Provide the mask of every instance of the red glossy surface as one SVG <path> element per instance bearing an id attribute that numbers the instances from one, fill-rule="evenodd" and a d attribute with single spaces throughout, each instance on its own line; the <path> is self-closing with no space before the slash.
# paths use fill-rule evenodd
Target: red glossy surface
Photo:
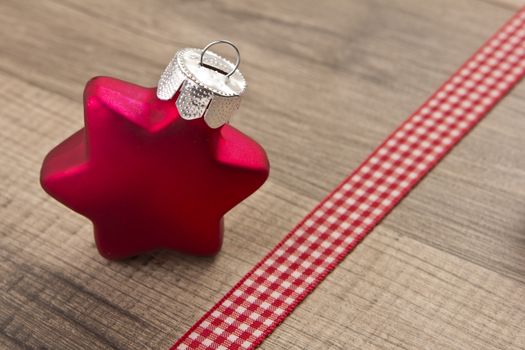
<path id="1" fill-rule="evenodd" d="M 172 249 L 192 254 L 206 255 L 218 253 L 222 243 L 223 215 L 262 185 L 268 176 L 269 164 L 264 150 L 256 142 L 229 125 L 216 129 L 209 128 L 202 118 L 190 121 L 180 118 L 173 101 L 159 101 L 155 95 L 155 88 L 145 88 L 111 78 L 99 77 L 88 82 L 84 93 L 85 127 L 54 148 L 46 157 L 41 172 L 41 184 L 49 194 L 75 211 L 91 219 L 94 225 L 97 247 L 103 256 L 110 259 L 119 259 L 162 248 Z"/>

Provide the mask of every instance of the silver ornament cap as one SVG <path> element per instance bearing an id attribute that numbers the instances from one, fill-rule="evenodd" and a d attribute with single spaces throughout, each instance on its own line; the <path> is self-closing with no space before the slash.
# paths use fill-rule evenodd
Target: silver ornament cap
<path id="1" fill-rule="evenodd" d="M 238 48 L 231 42 L 224 40 L 219 40 L 208 44 L 204 49 L 186 48 L 178 51 L 172 59 L 162 74 L 158 83 L 157 92 L 157 97 L 162 100 L 170 100 L 180 91 L 175 102 L 180 115 L 184 120 L 191 120 L 203 117 L 208 126 L 212 128 L 217 128 L 228 122 L 240 105 L 241 96 L 246 89 L 246 81 L 238 69 L 240 62 L 240 54 Z M 238 56 L 235 64 L 209 50 L 210 47 L 219 43 L 227 44 L 234 48 Z"/>

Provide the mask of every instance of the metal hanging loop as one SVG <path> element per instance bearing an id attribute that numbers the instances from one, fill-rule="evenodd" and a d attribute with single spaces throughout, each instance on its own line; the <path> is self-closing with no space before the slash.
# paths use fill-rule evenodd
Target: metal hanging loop
<path id="1" fill-rule="evenodd" d="M 164 101 L 174 98 L 177 109 L 182 119 L 189 120 L 202 118 L 210 128 L 217 128 L 227 123 L 240 106 L 241 98 L 246 89 L 246 82 L 239 68 L 240 56 L 237 47 L 228 41 L 220 40 L 208 44 L 204 49 L 196 48 L 185 48 L 178 50 L 162 74 L 159 80 L 156 93 L 157 98 Z M 237 53 L 237 61 L 235 65 L 231 62 L 208 49 L 217 43 L 224 43 L 233 47 Z"/>
<path id="2" fill-rule="evenodd" d="M 228 78 L 236 72 L 240 64 L 240 53 L 238 48 L 231 42 L 227 40 L 218 40 L 210 43 L 202 50 L 200 57 L 200 62 L 199 62 L 201 66 L 203 65 L 203 61 L 204 55 L 207 50 L 214 45 L 222 43 L 230 45 L 236 52 L 237 56 L 236 62 L 234 68 L 228 73 L 226 75 Z"/>

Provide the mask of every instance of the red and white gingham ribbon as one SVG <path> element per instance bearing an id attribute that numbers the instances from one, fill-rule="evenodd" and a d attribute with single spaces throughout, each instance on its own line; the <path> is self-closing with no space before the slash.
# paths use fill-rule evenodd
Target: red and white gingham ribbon
<path id="1" fill-rule="evenodd" d="M 263 341 L 275 328 L 336 266 L 353 248 L 432 168 L 525 74 L 525 9 L 522 9 L 490 39 L 412 115 L 395 131 L 346 179 L 294 228 L 287 236 L 246 275 L 174 345 L 171 349 L 253 349 Z"/>

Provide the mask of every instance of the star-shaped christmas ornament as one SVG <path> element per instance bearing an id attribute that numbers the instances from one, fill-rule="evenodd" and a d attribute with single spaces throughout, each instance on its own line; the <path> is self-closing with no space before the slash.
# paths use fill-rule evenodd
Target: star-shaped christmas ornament
<path id="1" fill-rule="evenodd" d="M 172 96 L 164 96 L 165 101 L 158 98 L 161 88 L 145 88 L 115 79 L 100 77 L 89 81 L 84 93 L 85 127 L 68 138 L 49 153 L 45 159 L 41 173 L 41 184 L 50 195 L 93 222 L 97 247 L 102 256 L 111 259 L 119 259 L 158 249 L 171 249 L 192 254 L 205 255 L 215 254 L 221 249 L 223 230 L 223 215 L 261 186 L 268 177 L 269 165 L 265 152 L 260 145 L 228 124 L 210 127 L 210 120 L 224 120 L 229 115 L 210 112 L 216 95 L 210 95 L 204 114 L 210 113 L 208 120 L 200 116 L 190 120 L 179 112 L 181 95 L 189 93 L 184 87 L 193 81 L 183 80 Z M 213 71 L 217 74 L 225 75 L 220 71 Z"/>

